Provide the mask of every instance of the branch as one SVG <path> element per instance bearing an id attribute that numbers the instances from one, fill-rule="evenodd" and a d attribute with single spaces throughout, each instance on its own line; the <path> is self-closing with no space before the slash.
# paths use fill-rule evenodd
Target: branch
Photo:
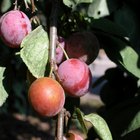
<path id="1" fill-rule="evenodd" d="M 55 54 L 56 56 L 56 52 L 57 36 L 57 27 L 58 11 L 58 0 L 53 0 L 52 3 L 52 9 L 50 19 L 50 48 L 49 55 L 49 59 L 51 70 L 50 77 L 53 77 L 52 72 L 55 71 L 56 67 L 56 60 L 55 56 L 56 58 Z"/>
<path id="2" fill-rule="evenodd" d="M 67 111 L 63 108 L 58 115 L 57 126 L 57 135 L 56 140 L 63 140 L 63 135 L 64 123 L 65 111 Z"/>
<path id="3" fill-rule="evenodd" d="M 32 7 L 32 13 L 35 13 L 35 5 L 34 0 L 30 0 Z"/>
<path id="4" fill-rule="evenodd" d="M 50 75 L 49 75 L 50 77 L 54 77 L 53 73 L 54 75 L 56 72 L 56 53 L 57 37 L 57 24 L 59 9 L 59 0 L 53 0 L 52 3 L 52 9 L 50 17 L 50 41 L 49 60 L 51 69 L 50 71 Z M 64 119 L 65 109 L 63 108 L 58 115 L 57 122 L 56 131 L 57 129 L 56 134 L 56 140 L 63 140 L 63 135 Z"/>

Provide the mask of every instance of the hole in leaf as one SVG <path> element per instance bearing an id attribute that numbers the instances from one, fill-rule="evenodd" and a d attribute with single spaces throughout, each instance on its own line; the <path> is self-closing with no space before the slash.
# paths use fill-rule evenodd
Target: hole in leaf
<path id="1" fill-rule="evenodd" d="M 97 14 L 100 15 L 101 13 L 101 11 L 98 11 Z"/>

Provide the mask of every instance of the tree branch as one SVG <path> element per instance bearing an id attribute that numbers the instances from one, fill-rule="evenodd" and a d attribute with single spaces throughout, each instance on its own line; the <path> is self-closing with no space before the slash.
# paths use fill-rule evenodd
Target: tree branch
<path id="1" fill-rule="evenodd" d="M 50 75 L 48 76 L 53 77 L 54 77 L 54 75 L 56 72 L 56 53 L 57 37 L 57 24 L 59 9 L 59 0 L 53 0 L 52 3 L 52 9 L 50 17 L 50 35 L 49 33 L 50 39 L 49 58 L 50 68 L 51 66 Z M 58 115 L 56 129 L 56 140 L 63 140 L 63 131 L 64 121 L 64 117 L 65 109 L 63 108 Z"/>

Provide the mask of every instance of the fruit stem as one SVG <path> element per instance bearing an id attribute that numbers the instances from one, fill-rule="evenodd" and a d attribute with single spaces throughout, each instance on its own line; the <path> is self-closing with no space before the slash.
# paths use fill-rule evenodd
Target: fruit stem
<path id="1" fill-rule="evenodd" d="M 19 0 L 14 0 L 16 1 L 12 4 L 15 5 L 14 8 L 14 10 L 17 10 L 17 1 Z"/>
<path id="2" fill-rule="evenodd" d="M 35 13 L 35 5 L 34 0 L 30 0 L 32 7 L 32 13 Z"/>
<path id="3" fill-rule="evenodd" d="M 63 136 L 64 122 L 64 118 L 65 114 L 64 116 L 66 110 L 63 108 L 58 115 L 57 124 L 57 136 L 56 140 L 63 140 Z"/>
<path id="4" fill-rule="evenodd" d="M 59 42 L 58 44 L 58 48 L 59 46 L 62 50 L 67 60 L 69 59 L 69 58 L 65 50 L 60 44 Z"/>
<path id="5" fill-rule="evenodd" d="M 24 0 L 24 2 L 26 9 L 30 9 L 29 8 L 28 4 L 26 0 Z"/>

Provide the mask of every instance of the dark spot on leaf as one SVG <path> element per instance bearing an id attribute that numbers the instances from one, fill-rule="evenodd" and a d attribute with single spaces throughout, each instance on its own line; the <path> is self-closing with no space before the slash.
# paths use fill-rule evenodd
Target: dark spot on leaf
<path id="1" fill-rule="evenodd" d="M 100 15 L 101 13 L 101 11 L 98 11 L 97 14 Z"/>

